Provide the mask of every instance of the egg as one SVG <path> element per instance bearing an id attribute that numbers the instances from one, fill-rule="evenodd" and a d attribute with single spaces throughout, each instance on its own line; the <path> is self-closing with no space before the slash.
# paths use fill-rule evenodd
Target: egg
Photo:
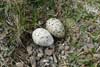
<path id="1" fill-rule="evenodd" d="M 59 19 L 53 18 L 51 18 L 47 20 L 46 24 L 46 28 L 50 33 L 56 37 L 61 38 L 63 38 L 65 35 L 65 31 L 64 26 Z"/>
<path id="2" fill-rule="evenodd" d="M 35 44 L 36 43 L 37 45 L 44 46 L 49 46 L 53 44 L 54 42 L 54 40 L 50 33 L 45 29 L 43 28 L 38 28 L 32 32 L 32 38 Z"/>

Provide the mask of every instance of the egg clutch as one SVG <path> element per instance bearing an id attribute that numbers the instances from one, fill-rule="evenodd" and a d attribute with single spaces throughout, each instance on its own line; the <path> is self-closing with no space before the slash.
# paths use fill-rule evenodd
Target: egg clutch
<path id="1" fill-rule="evenodd" d="M 40 45 L 40 46 L 49 46 L 52 45 L 54 43 L 54 39 L 53 36 L 58 38 L 63 38 L 65 36 L 65 29 L 64 26 L 59 19 L 56 19 L 56 18 L 51 18 L 49 20 L 47 20 L 47 22 L 46 22 L 46 29 L 43 28 L 38 28 L 34 30 L 32 33 L 32 38 L 35 44 Z M 53 36 L 52 35 L 53 35 Z"/>

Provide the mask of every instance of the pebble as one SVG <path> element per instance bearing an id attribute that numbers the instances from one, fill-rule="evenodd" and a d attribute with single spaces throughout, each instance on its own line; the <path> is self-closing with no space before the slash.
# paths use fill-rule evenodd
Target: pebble
<path id="1" fill-rule="evenodd" d="M 45 54 L 50 56 L 51 55 L 53 54 L 54 50 L 53 48 L 46 48 L 45 50 Z"/>
<path id="2" fill-rule="evenodd" d="M 36 61 L 34 56 L 31 56 L 30 58 L 30 62 L 32 67 L 36 67 Z"/>
<path id="3" fill-rule="evenodd" d="M 41 59 L 39 64 L 40 64 L 41 67 L 47 67 L 51 64 L 49 64 L 49 60 L 46 58 L 42 58 L 44 59 Z"/>
<path id="4" fill-rule="evenodd" d="M 27 51 L 29 55 L 31 55 L 33 51 L 32 50 L 32 46 L 27 46 Z"/>
<path id="5" fill-rule="evenodd" d="M 70 47 L 68 46 L 63 47 L 65 48 L 65 51 L 68 51 Z"/>
<path id="6" fill-rule="evenodd" d="M 17 62 L 16 65 L 18 67 L 24 67 L 24 63 L 22 62 Z"/>
<path id="7" fill-rule="evenodd" d="M 93 56 L 96 58 L 100 58 L 100 54 L 94 54 Z"/>
<path id="8" fill-rule="evenodd" d="M 95 47 L 94 46 L 92 43 L 88 43 L 87 46 L 90 50 L 91 49 Z"/>
<path id="9" fill-rule="evenodd" d="M 39 60 L 44 54 L 43 55 L 43 51 L 40 47 L 37 51 L 37 59 Z"/>

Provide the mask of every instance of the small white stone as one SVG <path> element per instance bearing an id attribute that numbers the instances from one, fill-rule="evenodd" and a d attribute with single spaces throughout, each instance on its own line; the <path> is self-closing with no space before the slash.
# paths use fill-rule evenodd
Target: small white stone
<path id="1" fill-rule="evenodd" d="M 50 48 L 46 48 L 45 50 L 45 54 L 49 56 L 53 54 L 54 50 L 55 49 Z"/>
<path id="2" fill-rule="evenodd" d="M 93 56 L 96 58 L 100 58 L 100 54 L 94 54 Z"/>
<path id="3" fill-rule="evenodd" d="M 53 44 L 54 42 L 54 40 L 50 33 L 46 30 L 42 28 L 37 28 L 39 29 L 34 30 L 32 34 L 33 41 L 38 45 L 43 46 L 49 46 Z"/>
<path id="4" fill-rule="evenodd" d="M 32 46 L 27 46 L 27 51 L 29 55 L 31 55 L 33 51 L 32 50 Z"/>
<path id="5" fill-rule="evenodd" d="M 47 20 L 46 27 L 49 32 L 56 37 L 61 38 L 63 38 L 65 34 L 65 31 L 64 26 L 59 19 L 54 18 L 50 18 L 52 19 Z"/>
<path id="6" fill-rule="evenodd" d="M 85 4 L 84 7 L 88 13 L 89 13 L 93 15 L 98 15 L 100 13 L 99 8 L 94 5 Z"/>
<path id="7" fill-rule="evenodd" d="M 24 67 L 24 63 L 22 62 L 17 62 L 16 65 L 18 67 Z"/>

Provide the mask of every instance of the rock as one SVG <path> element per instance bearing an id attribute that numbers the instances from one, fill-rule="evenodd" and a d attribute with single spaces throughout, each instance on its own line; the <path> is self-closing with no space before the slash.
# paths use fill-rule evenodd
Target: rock
<path id="1" fill-rule="evenodd" d="M 63 50 L 64 50 L 64 45 L 62 44 L 56 44 L 60 47 L 58 49 L 60 50 L 58 51 Z"/>
<path id="2" fill-rule="evenodd" d="M 95 54 L 93 55 L 95 58 L 99 58 L 100 60 L 100 54 Z"/>
<path id="3" fill-rule="evenodd" d="M 17 62 L 16 65 L 18 67 L 24 67 L 24 63 L 22 62 Z"/>
<path id="4" fill-rule="evenodd" d="M 36 61 L 34 56 L 31 56 L 30 58 L 30 62 L 32 67 L 36 67 Z"/>
<path id="5" fill-rule="evenodd" d="M 94 44 L 90 43 L 87 43 L 87 47 L 90 49 L 94 48 Z"/>
<path id="6" fill-rule="evenodd" d="M 33 41 L 38 45 L 43 46 L 49 46 L 53 44 L 54 42 L 54 40 L 50 33 L 46 30 L 42 28 L 37 28 L 39 29 L 34 30 L 32 34 Z"/>
<path id="7" fill-rule="evenodd" d="M 45 50 L 45 54 L 50 56 L 51 55 L 53 54 L 54 50 L 53 48 L 46 48 Z"/>
<path id="8" fill-rule="evenodd" d="M 65 35 L 65 31 L 64 26 L 59 19 L 53 18 L 49 18 L 51 19 L 47 20 L 46 27 L 49 32 L 56 37 L 61 38 L 63 38 Z"/>
<path id="9" fill-rule="evenodd" d="M 36 57 L 38 61 L 43 55 L 43 51 L 40 47 L 38 50 L 37 48 L 37 57 Z"/>
<path id="10" fill-rule="evenodd" d="M 31 55 L 33 51 L 32 50 L 32 46 L 27 46 L 27 51 L 29 55 Z"/>
<path id="11" fill-rule="evenodd" d="M 51 64 L 49 64 L 49 60 L 45 58 L 43 58 L 42 60 L 41 58 L 39 65 L 40 63 L 40 67 L 47 67 Z"/>
<path id="12" fill-rule="evenodd" d="M 67 51 L 71 48 L 70 47 L 66 45 L 64 48 L 65 48 L 65 51 Z"/>

